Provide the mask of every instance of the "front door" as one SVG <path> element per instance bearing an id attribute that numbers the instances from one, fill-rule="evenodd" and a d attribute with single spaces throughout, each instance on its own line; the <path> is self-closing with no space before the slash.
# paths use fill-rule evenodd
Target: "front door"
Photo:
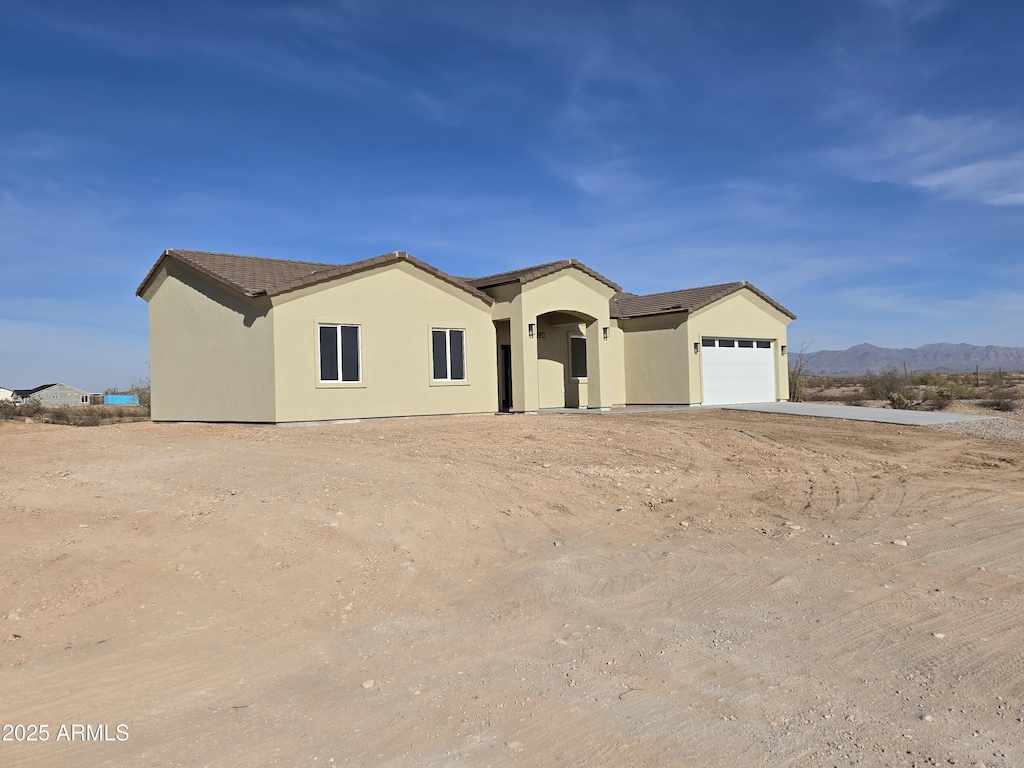
<path id="1" fill-rule="evenodd" d="M 506 345 L 502 344 L 500 348 L 499 358 L 500 362 L 501 391 L 500 392 L 500 410 L 503 412 L 511 412 L 512 408 L 512 350 L 511 345 Z"/>

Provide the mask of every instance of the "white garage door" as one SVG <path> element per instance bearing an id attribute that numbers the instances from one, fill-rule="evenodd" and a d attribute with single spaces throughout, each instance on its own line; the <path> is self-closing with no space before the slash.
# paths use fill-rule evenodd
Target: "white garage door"
<path id="1" fill-rule="evenodd" d="M 776 402 L 775 371 L 775 356 L 772 342 L 768 341 L 722 338 L 704 338 L 701 343 L 704 395 L 703 404 L 708 405 L 772 402 Z"/>

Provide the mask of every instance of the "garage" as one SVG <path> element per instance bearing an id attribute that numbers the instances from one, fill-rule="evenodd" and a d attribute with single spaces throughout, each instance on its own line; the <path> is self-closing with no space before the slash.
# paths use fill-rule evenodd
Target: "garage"
<path id="1" fill-rule="evenodd" d="M 776 402 L 776 375 L 774 345 L 772 341 L 750 339 L 704 337 L 702 341 L 703 405 L 716 405 L 769 402 Z"/>

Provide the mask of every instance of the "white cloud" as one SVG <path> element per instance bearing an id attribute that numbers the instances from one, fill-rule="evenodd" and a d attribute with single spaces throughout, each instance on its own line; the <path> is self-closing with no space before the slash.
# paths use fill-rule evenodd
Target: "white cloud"
<path id="1" fill-rule="evenodd" d="M 913 24 L 933 18 L 943 13 L 950 4 L 948 0 L 866 0 L 869 4 L 883 9 L 889 12 L 900 22 L 906 24 Z"/>
<path id="2" fill-rule="evenodd" d="M 827 161 L 842 172 L 858 180 L 909 185 L 950 197 L 990 205 L 1024 205 L 1024 131 L 1021 126 L 998 120 L 966 116 L 947 118 L 933 118 L 918 114 L 893 118 L 885 117 L 869 121 L 864 128 L 865 137 L 860 143 L 826 153 Z"/>
<path id="3" fill-rule="evenodd" d="M 1006 206 L 1013 205 L 1024 205 L 1024 153 L 1009 157 L 966 164 L 927 174 L 915 180 L 913 184 L 953 197 L 977 201 L 992 205 Z"/>

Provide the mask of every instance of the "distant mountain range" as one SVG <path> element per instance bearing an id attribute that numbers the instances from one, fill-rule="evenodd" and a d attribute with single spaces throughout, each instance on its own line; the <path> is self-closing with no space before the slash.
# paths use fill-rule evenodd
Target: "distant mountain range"
<path id="1" fill-rule="evenodd" d="M 1008 372 L 1024 371 L 1024 347 L 979 346 L 964 344 L 937 343 L 925 345 L 915 349 L 896 349 L 879 347 L 869 344 L 861 344 L 842 351 L 821 351 L 804 353 L 805 373 L 814 375 L 859 376 L 870 370 L 876 373 L 893 366 L 902 371 L 905 365 L 909 372 L 933 371 L 946 373 L 953 372 L 994 371 L 1001 369 Z M 797 356 L 790 348 L 790 366 L 796 366 Z"/>

